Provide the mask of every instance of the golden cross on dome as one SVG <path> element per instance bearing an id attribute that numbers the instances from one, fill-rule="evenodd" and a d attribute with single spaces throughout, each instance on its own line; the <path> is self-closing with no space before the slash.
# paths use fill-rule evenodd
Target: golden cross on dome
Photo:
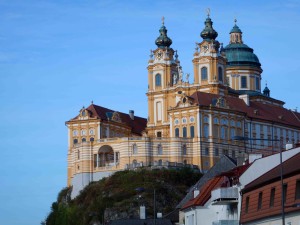
<path id="1" fill-rule="evenodd" d="M 207 15 L 209 18 L 210 16 L 210 8 L 208 8 L 206 9 Z"/>
<path id="2" fill-rule="evenodd" d="M 162 23 L 164 26 L 164 22 L 165 18 L 166 17 L 162 16 Z"/>

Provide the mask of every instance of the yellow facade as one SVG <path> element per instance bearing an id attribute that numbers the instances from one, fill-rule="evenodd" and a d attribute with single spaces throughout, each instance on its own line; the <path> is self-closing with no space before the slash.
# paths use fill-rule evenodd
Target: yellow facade
<path id="1" fill-rule="evenodd" d="M 240 29 L 235 25 L 230 34 L 229 45 L 224 48 L 216 39 L 218 33 L 213 29 L 211 20 L 208 16 L 205 22 L 205 27 L 201 34 L 202 42 L 198 43 L 192 60 L 194 71 L 194 82 L 190 83 L 189 74 L 184 74 L 176 51 L 169 46 L 173 43 L 167 34 L 164 23 L 160 29 L 160 35 L 156 40 L 157 49 L 153 51 L 148 62 L 148 89 L 147 93 L 148 107 L 148 120 L 134 116 L 133 111 L 128 114 L 117 112 L 92 104 L 87 108 L 81 109 L 79 115 L 67 122 L 68 132 L 68 185 L 73 187 L 73 197 L 77 195 L 81 189 L 91 181 L 98 180 L 116 171 L 141 167 L 177 167 L 188 166 L 205 172 L 217 162 L 221 155 L 225 154 L 235 159 L 249 150 L 270 148 L 271 144 L 273 150 L 278 150 L 279 146 L 274 146 L 270 139 L 282 139 L 284 143 L 290 142 L 297 143 L 300 139 L 300 114 L 283 108 L 283 102 L 270 98 L 268 94 L 262 93 L 260 83 L 262 70 L 258 59 L 251 49 L 243 43 Z M 261 138 L 266 140 L 254 142 L 240 142 L 232 140 L 232 136 L 241 136 Z M 279 116 L 275 116 L 268 111 L 272 108 L 277 112 Z M 241 55 L 238 62 L 235 56 L 234 51 Z"/>

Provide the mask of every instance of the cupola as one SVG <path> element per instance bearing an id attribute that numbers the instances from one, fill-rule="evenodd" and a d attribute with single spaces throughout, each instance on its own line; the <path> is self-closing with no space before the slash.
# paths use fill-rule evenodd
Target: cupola
<path id="1" fill-rule="evenodd" d="M 235 24 L 234 27 L 231 29 L 230 34 L 230 43 L 243 43 L 242 38 L 242 32 L 238 26 L 236 24 L 237 20 L 236 19 L 234 20 Z"/>
<path id="2" fill-rule="evenodd" d="M 205 22 L 204 21 L 205 27 L 201 33 L 200 36 L 205 40 L 215 40 L 218 35 L 218 33 L 214 30 L 212 24 L 213 26 L 213 23 L 210 17 L 208 16 L 210 16 L 209 11 L 207 16 L 207 18 Z"/>
<path id="3" fill-rule="evenodd" d="M 163 48 L 168 47 L 172 44 L 172 40 L 167 36 L 167 30 L 165 26 L 164 25 L 164 17 L 162 17 L 162 25 L 159 31 L 160 32 L 160 36 L 156 39 L 155 43 L 158 47 L 159 48 Z"/>

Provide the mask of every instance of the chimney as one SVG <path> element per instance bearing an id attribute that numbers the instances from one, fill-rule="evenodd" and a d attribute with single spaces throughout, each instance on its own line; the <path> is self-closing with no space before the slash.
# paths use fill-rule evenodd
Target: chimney
<path id="1" fill-rule="evenodd" d="M 140 219 L 146 219 L 146 211 L 145 206 L 140 206 Z"/>
<path id="2" fill-rule="evenodd" d="M 133 119 L 134 121 L 134 110 L 129 110 L 129 115 L 132 121 Z"/>
<path id="3" fill-rule="evenodd" d="M 249 97 L 250 96 L 246 94 L 244 95 L 239 95 L 239 98 L 243 100 L 248 107 L 250 104 Z"/>
<path id="4" fill-rule="evenodd" d="M 286 146 L 285 150 L 289 150 L 293 148 L 293 144 L 291 143 L 287 143 Z"/>
<path id="5" fill-rule="evenodd" d="M 195 198 L 199 195 L 200 191 L 197 189 L 195 189 L 194 192 L 194 198 Z"/>

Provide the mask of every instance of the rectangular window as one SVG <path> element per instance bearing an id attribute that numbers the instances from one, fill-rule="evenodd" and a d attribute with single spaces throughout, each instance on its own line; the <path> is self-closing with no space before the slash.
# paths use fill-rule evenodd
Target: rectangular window
<path id="1" fill-rule="evenodd" d="M 246 199 L 245 212 L 246 213 L 248 213 L 249 207 L 249 196 L 247 196 Z"/>
<path id="2" fill-rule="evenodd" d="M 287 190 L 288 185 L 287 184 L 283 184 L 283 198 L 284 202 L 286 202 Z"/>
<path id="3" fill-rule="evenodd" d="M 187 128 L 185 127 L 183 127 L 183 137 L 186 138 L 187 136 Z"/>
<path id="4" fill-rule="evenodd" d="M 245 76 L 241 76 L 241 88 L 247 88 L 247 77 Z"/>
<path id="5" fill-rule="evenodd" d="M 262 207 L 262 192 L 260 192 L 258 198 L 258 208 L 256 209 L 260 210 Z"/>
<path id="6" fill-rule="evenodd" d="M 98 167 L 97 166 L 97 154 L 94 154 L 94 168 Z"/>
<path id="7" fill-rule="evenodd" d="M 232 150 L 232 158 L 233 158 L 237 157 L 235 155 L 235 150 Z"/>
<path id="8" fill-rule="evenodd" d="M 175 137 L 179 137 L 179 128 L 175 128 Z"/>
<path id="9" fill-rule="evenodd" d="M 259 77 L 256 77 L 256 90 L 260 90 L 260 81 Z"/>
<path id="10" fill-rule="evenodd" d="M 219 149 L 217 148 L 215 148 L 215 156 L 219 156 Z"/>
<path id="11" fill-rule="evenodd" d="M 209 148 L 205 148 L 205 155 L 208 156 L 209 154 Z"/>
<path id="12" fill-rule="evenodd" d="M 208 125 L 205 124 L 204 127 L 204 137 L 207 138 L 208 138 L 209 134 L 209 129 Z"/>
<path id="13" fill-rule="evenodd" d="M 194 138 L 194 126 L 191 126 L 190 129 L 190 137 L 193 138 Z"/>
<path id="14" fill-rule="evenodd" d="M 296 201 L 298 199 L 300 199 L 300 180 L 297 180 L 296 183 L 295 197 Z"/>
<path id="15" fill-rule="evenodd" d="M 157 102 L 156 104 L 157 116 L 157 121 L 161 121 L 162 119 L 162 106 L 161 102 Z"/>
<path id="16" fill-rule="evenodd" d="M 162 132 L 158 131 L 160 132 L 157 132 L 157 137 L 160 137 L 158 138 L 162 137 Z"/>
<path id="17" fill-rule="evenodd" d="M 270 207 L 273 207 L 274 206 L 275 192 L 275 188 L 273 188 L 271 189 L 270 198 Z"/>

